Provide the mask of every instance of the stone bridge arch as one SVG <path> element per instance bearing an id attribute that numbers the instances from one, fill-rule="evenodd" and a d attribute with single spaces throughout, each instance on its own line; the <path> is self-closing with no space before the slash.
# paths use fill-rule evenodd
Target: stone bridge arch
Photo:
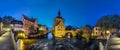
<path id="1" fill-rule="evenodd" d="M 65 35 L 69 35 L 73 37 L 77 36 L 76 35 L 75 31 L 73 30 L 67 30 L 65 33 Z"/>
<path id="2" fill-rule="evenodd" d="M 71 32 L 67 32 L 66 34 L 65 32 L 65 37 L 68 38 L 72 38 L 73 36 Z"/>

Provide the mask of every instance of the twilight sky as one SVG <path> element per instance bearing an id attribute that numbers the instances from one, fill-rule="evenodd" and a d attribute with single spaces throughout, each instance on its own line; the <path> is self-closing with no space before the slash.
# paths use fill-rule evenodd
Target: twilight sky
<path id="1" fill-rule="evenodd" d="M 47 25 L 48 27 L 52 27 L 53 25 L 53 20 L 57 15 L 59 9 L 59 7 L 61 11 L 61 15 L 65 20 L 65 25 L 67 25 L 78 26 L 78 27 L 82 26 L 86 24 L 90 24 L 94 26 L 99 18 L 102 16 L 112 14 L 119 14 L 120 16 L 120 0 L 0 0 L 0 16 L 2 17 L 6 15 L 9 15 L 14 17 L 19 20 L 22 20 L 22 14 L 24 14 L 30 17 L 33 17 L 38 19 L 38 23 L 41 24 Z"/>

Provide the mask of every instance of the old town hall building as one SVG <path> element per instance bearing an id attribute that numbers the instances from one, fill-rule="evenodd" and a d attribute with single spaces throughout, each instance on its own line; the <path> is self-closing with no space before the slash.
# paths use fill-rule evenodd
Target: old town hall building
<path id="1" fill-rule="evenodd" d="M 59 9 L 58 15 L 54 20 L 54 24 L 53 28 L 55 37 L 60 37 L 64 36 L 65 32 L 65 29 L 64 20 L 61 16 L 60 11 Z"/>
<path id="2" fill-rule="evenodd" d="M 64 20 L 65 19 L 61 17 L 61 13 L 59 9 L 58 14 L 58 15 L 54 20 L 53 29 L 53 33 L 55 37 L 65 37 L 65 35 L 72 35 L 74 37 L 76 35 L 75 31 L 71 30 L 65 30 L 66 26 L 65 28 Z"/>

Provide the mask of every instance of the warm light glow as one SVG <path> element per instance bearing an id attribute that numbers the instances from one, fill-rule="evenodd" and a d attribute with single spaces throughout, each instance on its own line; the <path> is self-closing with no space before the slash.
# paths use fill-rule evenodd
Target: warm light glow
<path id="1" fill-rule="evenodd" d="M 120 45 L 113 45 L 109 48 L 113 48 L 120 49 Z"/>
<path id="2" fill-rule="evenodd" d="M 21 38 L 29 38 L 23 33 L 18 33 L 18 37 Z"/>
<path id="3" fill-rule="evenodd" d="M 20 50 L 21 50 L 25 49 L 22 47 L 24 47 L 23 40 L 20 40 Z"/>
<path id="4" fill-rule="evenodd" d="M 34 39 L 20 39 L 20 50 L 25 50 L 25 48 L 32 44 L 33 44 L 38 40 Z"/>
<path id="5" fill-rule="evenodd" d="M 114 41 L 120 41 L 120 38 L 110 38 Z"/>
<path id="6" fill-rule="evenodd" d="M 110 31 L 108 30 L 107 29 L 106 34 L 110 34 Z"/>

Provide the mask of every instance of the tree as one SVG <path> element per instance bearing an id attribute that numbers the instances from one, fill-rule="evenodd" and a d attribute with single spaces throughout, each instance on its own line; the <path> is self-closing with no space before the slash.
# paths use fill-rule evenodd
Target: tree
<path id="1" fill-rule="evenodd" d="M 2 21 L 4 25 L 4 27 L 10 27 L 10 22 L 16 19 L 11 16 L 4 16 L 2 19 Z"/>
<path id="2" fill-rule="evenodd" d="M 104 16 L 98 20 L 97 24 L 95 25 L 101 27 L 105 29 L 112 28 L 120 28 L 120 16 L 116 14 L 114 15 L 108 15 Z"/>
<path id="3" fill-rule="evenodd" d="M 75 28 L 73 26 L 69 25 L 70 26 L 66 26 L 66 30 L 75 30 Z"/>
<path id="4" fill-rule="evenodd" d="M 3 23 L 9 23 L 14 20 L 16 19 L 11 16 L 4 16 L 2 20 L 3 20 Z"/>

